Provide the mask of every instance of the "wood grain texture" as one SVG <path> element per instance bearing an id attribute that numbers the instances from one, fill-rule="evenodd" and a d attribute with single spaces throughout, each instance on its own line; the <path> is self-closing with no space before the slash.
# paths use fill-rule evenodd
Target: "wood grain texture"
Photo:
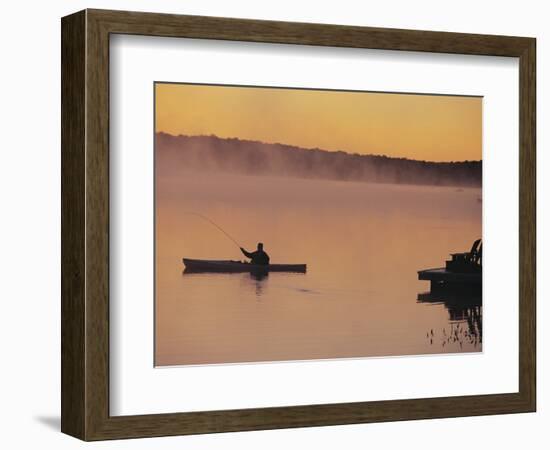
<path id="1" fill-rule="evenodd" d="M 115 11 L 87 10 L 62 19 L 62 120 L 62 328 L 62 430 L 85 440 L 110 439 L 359 423 L 535 411 L 536 402 L 535 261 L 535 40 L 530 38 L 292 23 Z M 506 394 L 285 407 L 116 417 L 109 416 L 109 70 L 109 36 L 113 33 L 343 47 L 520 57 L 520 206 L 520 315 L 519 392 Z"/>
<path id="2" fill-rule="evenodd" d="M 101 21 L 95 20 L 87 13 L 86 68 L 87 79 L 86 86 L 86 203 L 86 257 L 87 268 L 85 285 L 86 289 L 86 319 L 87 323 L 86 344 L 86 440 L 108 420 L 109 350 L 109 33 L 101 30 Z"/>
<path id="3" fill-rule="evenodd" d="M 85 176 L 84 170 L 85 162 L 85 12 L 80 12 L 63 19 L 61 56 L 62 60 L 62 119 L 61 140 L 62 144 L 61 175 L 61 191 L 62 195 L 61 214 L 62 245 L 61 258 L 61 289 L 62 293 L 61 348 L 62 357 L 61 378 L 62 387 L 61 428 L 64 433 L 83 438 L 85 427 L 84 419 L 85 403 L 85 363 L 84 359 L 85 345 L 84 285 L 85 277 Z"/>
<path id="4" fill-rule="evenodd" d="M 112 33 L 179 37 L 273 43 L 378 49 L 502 56 L 521 56 L 530 38 L 471 34 L 349 26 L 238 19 L 198 16 L 188 16 L 165 14 L 98 10 L 87 10 L 90 18 L 99 21 Z"/>
<path id="5" fill-rule="evenodd" d="M 520 183 L 519 190 L 519 271 L 519 346 L 520 392 L 531 405 L 533 412 L 536 408 L 536 41 L 531 38 L 520 58 L 520 104 L 519 157 L 520 161 L 519 176 Z"/>

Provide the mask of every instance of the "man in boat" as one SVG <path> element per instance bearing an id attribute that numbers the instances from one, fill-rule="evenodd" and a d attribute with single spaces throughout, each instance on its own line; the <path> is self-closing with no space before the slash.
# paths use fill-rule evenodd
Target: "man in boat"
<path id="1" fill-rule="evenodd" d="M 250 263 L 258 265 L 268 265 L 270 260 L 268 255 L 263 249 L 263 243 L 257 243 L 257 250 L 253 252 L 249 252 L 245 250 L 242 246 L 240 249 L 245 256 L 251 259 Z"/>

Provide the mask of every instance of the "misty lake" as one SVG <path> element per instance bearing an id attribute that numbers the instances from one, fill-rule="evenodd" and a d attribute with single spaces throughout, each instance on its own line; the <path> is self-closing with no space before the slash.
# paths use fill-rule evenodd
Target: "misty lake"
<path id="1" fill-rule="evenodd" d="M 156 232 L 155 365 L 175 365 L 319 359 L 481 351 L 481 306 L 459 307 L 442 302 L 420 302 L 430 283 L 417 280 L 417 270 L 443 266 L 450 252 L 468 251 L 473 241 L 481 236 L 481 188 L 414 186 L 213 173 L 196 174 L 184 173 L 177 176 L 158 177 L 156 188 Z M 272 273 L 262 278 L 248 273 L 228 274 L 183 274 L 182 258 L 245 260 L 238 247 L 211 224 L 189 212 L 200 213 L 215 221 L 249 251 L 255 250 L 256 242 L 263 242 L 272 263 L 307 263 L 306 274 Z"/>

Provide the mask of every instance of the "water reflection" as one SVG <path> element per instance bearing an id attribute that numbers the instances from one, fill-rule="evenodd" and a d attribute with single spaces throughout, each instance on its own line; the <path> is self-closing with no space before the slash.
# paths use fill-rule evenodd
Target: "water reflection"
<path id="1" fill-rule="evenodd" d="M 449 313 L 444 305 L 427 306 L 416 302 L 417 293 L 425 289 L 415 276 L 418 268 L 433 267 L 449 249 L 468 248 L 472 236 L 481 236 L 481 205 L 476 202 L 480 189 L 466 189 L 460 193 L 451 188 L 380 185 L 361 183 L 221 175 L 217 178 L 184 176 L 172 180 L 160 179 L 157 192 L 156 243 L 155 364 L 168 365 L 323 359 L 481 351 L 466 342 L 462 351 L 458 343 L 442 345 L 442 328 L 450 335 Z M 215 273 L 183 274 L 182 257 L 213 260 L 241 258 L 235 245 L 202 220 L 182 213 L 189 210 L 198 211 L 220 223 L 230 234 L 243 239 L 246 245 L 264 242 L 274 263 L 308 263 L 308 273 L 231 274 Z M 432 328 L 437 337 L 431 346 L 425 335 Z"/>
<path id="2" fill-rule="evenodd" d="M 254 271 L 256 272 L 251 272 L 247 275 L 253 284 L 255 288 L 255 294 L 257 298 L 261 297 L 264 291 L 265 285 L 267 284 L 269 273 L 268 271 Z"/>
<path id="3" fill-rule="evenodd" d="M 480 289 L 458 289 L 442 288 L 423 293 L 419 293 L 417 297 L 417 303 L 433 305 L 443 305 L 448 313 L 448 326 L 443 328 L 440 333 L 439 329 L 431 329 L 426 332 L 426 338 L 431 345 L 440 345 L 443 347 L 450 345 L 454 345 L 458 349 L 462 349 L 466 343 L 476 348 L 480 348 L 482 343 L 482 298 Z"/>
<path id="4" fill-rule="evenodd" d="M 212 272 L 198 270 L 186 269 L 181 274 L 186 277 L 199 276 L 208 276 L 209 280 L 211 276 L 226 276 L 239 278 L 249 285 L 254 288 L 256 298 L 261 297 L 264 293 L 269 277 L 269 271 L 259 271 L 257 270 L 243 273 L 241 272 L 223 272 L 212 274 Z"/>

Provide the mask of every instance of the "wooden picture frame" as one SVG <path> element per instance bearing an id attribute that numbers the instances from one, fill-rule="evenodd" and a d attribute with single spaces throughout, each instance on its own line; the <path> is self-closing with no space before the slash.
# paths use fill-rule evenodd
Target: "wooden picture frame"
<path id="1" fill-rule="evenodd" d="M 375 422 L 525 412 L 536 411 L 535 253 L 536 233 L 535 172 L 535 109 L 536 40 L 532 38 L 281 22 L 99 10 L 86 10 L 62 18 L 62 352 L 62 432 L 86 440 L 114 439 Z M 519 104 L 520 129 L 519 152 L 520 169 L 519 212 L 519 391 L 515 393 L 298 406 L 129 416 L 109 416 L 109 36 L 116 33 L 141 35 L 358 48 L 515 57 L 519 58 L 520 99 Z"/>

